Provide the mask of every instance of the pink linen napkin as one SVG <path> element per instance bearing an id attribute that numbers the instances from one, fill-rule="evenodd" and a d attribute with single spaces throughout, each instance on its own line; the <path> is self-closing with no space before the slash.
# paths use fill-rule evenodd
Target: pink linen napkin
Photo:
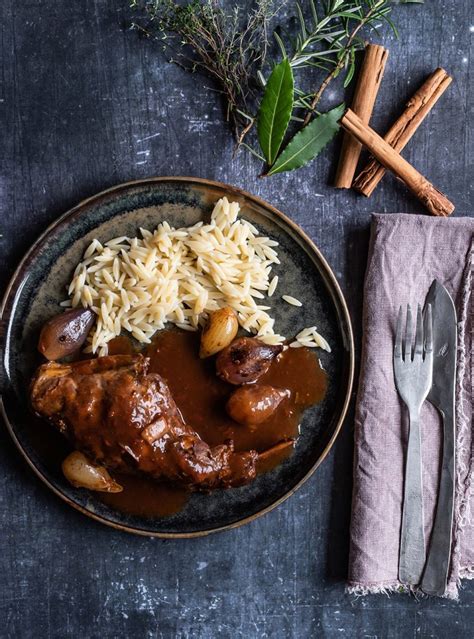
<path id="1" fill-rule="evenodd" d="M 474 302 L 472 292 L 474 253 L 474 218 L 438 218 L 414 215 L 373 215 L 370 247 L 364 294 L 363 343 L 355 428 L 354 482 L 351 527 L 351 544 L 348 591 L 357 594 L 364 594 L 405 590 L 397 576 L 402 504 L 404 457 L 408 425 L 405 411 L 395 389 L 392 365 L 393 342 L 398 309 L 401 304 L 422 303 L 434 278 L 445 285 L 455 301 L 458 320 L 458 361 L 456 397 L 457 441 L 457 470 L 452 558 L 446 596 L 456 598 L 461 578 L 474 578 L 474 481 L 473 390 L 474 378 L 473 329 Z M 441 448 L 441 424 L 437 411 L 426 401 L 421 413 L 425 522 L 427 544 L 430 536 L 436 502 Z"/>

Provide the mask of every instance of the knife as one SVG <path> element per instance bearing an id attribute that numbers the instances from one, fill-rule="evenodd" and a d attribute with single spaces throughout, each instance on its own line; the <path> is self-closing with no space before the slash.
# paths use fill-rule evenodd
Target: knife
<path id="1" fill-rule="evenodd" d="M 456 362 L 457 328 L 456 312 L 453 301 L 445 287 L 434 279 L 426 299 L 426 305 L 431 304 L 433 320 L 433 377 L 432 386 L 427 399 L 441 414 L 443 427 L 443 438 L 442 461 L 435 518 L 428 555 L 422 579 L 421 588 L 425 593 L 433 595 L 443 595 L 446 589 L 451 552 L 455 478 L 455 422 L 454 405 Z"/>

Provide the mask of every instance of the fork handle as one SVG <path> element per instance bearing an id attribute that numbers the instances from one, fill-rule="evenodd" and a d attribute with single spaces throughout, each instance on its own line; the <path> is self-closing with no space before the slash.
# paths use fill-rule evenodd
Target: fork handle
<path id="1" fill-rule="evenodd" d="M 410 410 L 410 421 L 405 471 L 404 494 L 399 561 L 399 579 L 402 583 L 414 586 L 420 584 L 425 562 L 425 543 L 423 511 L 421 448 L 421 439 L 419 419 L 419 410 Z"/>

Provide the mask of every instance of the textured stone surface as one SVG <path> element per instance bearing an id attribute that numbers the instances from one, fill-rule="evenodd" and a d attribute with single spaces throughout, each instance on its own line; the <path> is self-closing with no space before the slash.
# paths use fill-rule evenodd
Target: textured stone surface
<path id="1" fill-rule="evenodd" d="M 232 532 L 195 540 L 161 541 L 135 537 L 109 530 L 71 510 L 39 483 L 18 456 L 3 426 L 0 431 L 0 570 L 0 636 L 16 638 L 113 637 L 245 638 L 368 637 L 470 637 L 474 621 L 474 586 L 466 583 L 458 603 L 380 596 L 356 600 L 344 594 L 350 510 L 352 440 L 351 414 L 334 450 L 315 476 L 290 500 L 263 518 Z M 0 277 L 4 287 L 20 258 L 41 231 L 62 212 L 80 200 L 115 183 L 150 175 L 196 175 L 232 183 L 260 195 L 294 218 L 319 245 L 340 280 L 352 312 L 358 341 L 370 212 L 423 211 L 402 186 L 388 175 L 370 200 L 326 186 L 332 177 L 338 142 L 315 163 L 295 173 L 258 180 L 259 164 L 244 153 L 232 160 L 232 142 L 222 122 L 222 111 L 216 94 L 180 70 L 165 63 L 153 43 L 140 40 L 122 28 L 128 14 L 126 0 L 68 2 L 3 0 L 1 4 L 0 165 Z M 440 0 L 395 8 L 401 39 L 386 38 L 390 56 L 372 123 L 383 131 L 415 88 L 437 66 L 443 66 L 455 77 L 452 85 L 406 150 L 404 155 L 456 203 L 456 215 L 471 214 L 468 143 L 470 27 L 471 7 L 469 0 Z"/>

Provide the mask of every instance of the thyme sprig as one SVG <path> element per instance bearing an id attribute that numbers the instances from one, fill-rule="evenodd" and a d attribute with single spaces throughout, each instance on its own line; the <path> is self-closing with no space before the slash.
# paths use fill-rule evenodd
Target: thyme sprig
<path id="1" fill-rule="evenodd" d="M 264 67 L 268 48 L 268 30 L 269 22 L 281 4 L 271 0 L 256 0 L 252 9 L 248 12 L 238 6 L 226 10 L 215 0 L 192 0 L 184 4 L 179 4 L 173 0 L 132 0 L 132 7 L 141 10 L 144 18 L 133 23 L 133 27 L 148 36 L 159 39 L 170 60 L 188 71 L 199 72 L 212 78 L 224 97 L 227 118 L 237 139 L 243 138 L 252 125 L 252 118 L 249 114 L 255 109 L 256 99 L 261 89 L 256 72 Z"/>

